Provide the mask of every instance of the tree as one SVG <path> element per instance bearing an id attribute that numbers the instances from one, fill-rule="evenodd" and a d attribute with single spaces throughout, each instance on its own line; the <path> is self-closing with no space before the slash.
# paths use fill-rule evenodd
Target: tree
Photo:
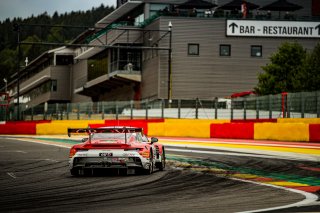
<path id="1" fill-rule="evenodd" d="M 307 54 L 304 67 L 305 71 L 303 72 L 304 74 L 302 77 L 302 82 L 304 82 L 303 89 L 305 91 L 313 91 L 320 90 L 320 43 L 318 43 L 310 54 Z"/>
<path id="2" fill-rule="evenodd" d="M 0 52 L 0 58 L 1 64 L 0 62 L 1 79 L 5 78 L 9 80 L 10 76 L 16 69 L 17 55 L 15 50 L 11 50 L 11 49 L 6 48 L 1 51 Z M 13 70 L 13 72 L 9 72 L 12 70 Z M 2 84 L 2 79 L 1 82 Z"/>
<path id="3" fill-rule="evenodd" d="M 304 69 L 306 58 L 306 52 L 302 46 L 296 42 L 292 43 L 286 42 L 279 47 L 278 51 L 270 57 L 271 63 L 266 65 L 262 67 L 264 73 L 259 74 L 258 79 L 258 84 L 255 90 L 259 95 L 277 94 L 283 92 L 296 92 L 301 91 L 304 87 L 304 83 L 305 73 L 306 69 Z"/>

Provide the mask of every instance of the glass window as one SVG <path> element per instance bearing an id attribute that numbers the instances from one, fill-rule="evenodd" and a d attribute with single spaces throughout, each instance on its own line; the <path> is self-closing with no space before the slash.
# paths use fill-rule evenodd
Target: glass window
<path id="1" fill-rule="evenodd" d="M 51 91 L 57 91 L 57 80 L 52 80 L 52 86 Z"/>
<path id="2" fill-rule="evenodd" d="M 188 55 L 199 55 L 199 44 L 188 44 Z"/>
<path id="3" fill-rule="evenodd" d="M 138 25 L 144 22 L 144 14 L 143 13 L 141 14 L 135 18 L 135 22 L 134 25 L 136 26 L 140 26 Z"/>
<path id="4" fill-rule="evenodd" d="M 158 4 L 154 3 L 156 4 L 150 4 L 150 17 L 151 17 L 159 13 L 159 12 L 168 10 L 170 7 L 170 5 L 168 4 Z"/>
<path id="5" fill-rule="evenodd" d="M 224 45 L 220 45 L 220 56 L 231 56 L 231 45 L 230 45 L 222 44 Z"/>
<path id="6" fill-rule="evenodd" d="M 251 57 L 262 57 L 262 46 L 258 45 L 252 45 L 251 48 Z"/>

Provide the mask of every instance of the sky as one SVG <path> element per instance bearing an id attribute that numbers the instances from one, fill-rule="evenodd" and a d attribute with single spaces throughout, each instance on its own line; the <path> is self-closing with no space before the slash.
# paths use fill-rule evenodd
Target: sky
<path id="1" fill-rule="evenodd" d="M 0 21 L 3 21 L 7 18 L 13 19 L 15 17 L 19 17 L 26 18 L 32 15 L 36 16 L 45 12 L 52 16 L 56 10 L 59 14 L 73 11 L 80 11 L 78 10 L 84 11 L 92 9 L 92 7 L 98 7 L 102 4 L 112 6 L 116 6 L 116 0 L 0 0 Z"/>

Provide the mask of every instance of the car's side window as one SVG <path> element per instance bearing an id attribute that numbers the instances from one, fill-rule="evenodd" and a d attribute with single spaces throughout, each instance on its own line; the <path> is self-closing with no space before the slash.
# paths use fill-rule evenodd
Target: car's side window
<path id="1" fill-rule="evenodd" d="M 142 135 L 142 141 L 146 143 L 149 142 L 147 136 L 146 135 Z"/>
<path id="2" fill-rule="evenodd" d="M 140 133 L 136 133 L 136 140 L 139 142 L 143 142 L 142 137 Z"/>

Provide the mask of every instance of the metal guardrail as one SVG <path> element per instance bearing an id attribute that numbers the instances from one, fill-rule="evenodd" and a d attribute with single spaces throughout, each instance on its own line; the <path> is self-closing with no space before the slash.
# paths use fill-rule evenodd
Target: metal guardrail
<path id="1" fill-rule="evenodd" d="M 199 99 L 187 100 L 174 100 L 170 103 L 166 100 L 121 101 L 107 102 L 66 103 L 46 104 L 33 107 L 25 107 L 28 105 L 20 105 L 21 118 L 25 120 L 80 120 L 87 119 L 91 120 L 98 119 L 139 119 L 162 118 L 179 118 L 206 119 L 259 119 L 266 118 L 270 119 L 275 118 L 320 118 L 320 91 L 314 92 L 286 93 L 281 94 L 264 96 L 253 96 L 230 99 L 224 99 L 216 98 L 212 100 L 203 100 Z M 17 110 L 17 106 L 10 106 L 8 111 L 9 115 L 4 116 L 8 120 L 15 120 Z"/>

